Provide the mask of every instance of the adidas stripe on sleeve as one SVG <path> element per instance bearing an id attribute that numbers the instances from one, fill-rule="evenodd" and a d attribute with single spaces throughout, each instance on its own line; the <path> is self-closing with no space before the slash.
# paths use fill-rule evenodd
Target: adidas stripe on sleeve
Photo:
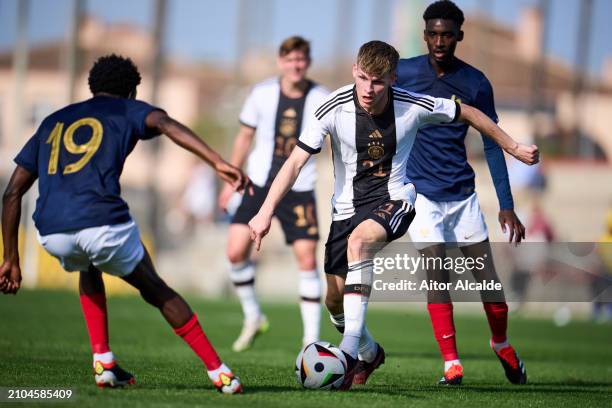
<path id="1" fill-rule="evenodd" d="M 421 125 L 432 124 L 445 124 L 452 123 L 458 120 L 461 112 L 460 105 L 455 101 L 444 98 L 438 98 L 406 91 L 402 89 L 393 87 L 393 95 L 395 100 L 405 102 L 419 106 L 421 108 L 418 117 Z"/>

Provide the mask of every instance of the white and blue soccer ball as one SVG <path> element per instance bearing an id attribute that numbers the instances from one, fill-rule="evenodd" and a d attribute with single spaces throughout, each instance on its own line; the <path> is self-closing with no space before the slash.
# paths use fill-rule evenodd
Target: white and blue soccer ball
<path id="1" fill-rule="evenodd" d="M 297 356 L 295 370 L 297 379 L 304 388 L 311 389 L 338 389 L 342 383 L 345 375 L 347 362 L 343 353 L 339 348 L 328 342 L 319 341 L 310 344 L 304 347 Z"/>

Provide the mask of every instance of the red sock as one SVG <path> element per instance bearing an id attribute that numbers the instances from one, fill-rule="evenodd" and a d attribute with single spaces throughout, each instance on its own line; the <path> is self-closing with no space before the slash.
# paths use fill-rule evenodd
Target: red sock
<path id="1" fill-rule="evenodd" d="M 196 314 L 194 314 L 186 324 L 179 328 L 174 329 L 174 332 L 182 338 L 200 358 L 206 366 L 208 371 L 214 370 L 220 367 L 222 363 L 219 357 L 203 331 L 198 321 Z"/>
<path id="2" fill-rule="evenodd" d="M 93 353 L 104 353 L 110 351 L 108 343 L 109 342 L 107 316 L 106 300 L 105 293 L 84 294 L 80 294 L 80 300 L 90 339 L 91 346 Z"/>
<path id="3" fill-rule="evenodd" d="M 458 359 L 455 334 L 455 330 L 453 318 L 453 307 L 452 303 L 438 303 L 440 304 L 429 303 L 427 307 L 432 324 L 435 338 L 438 343 L 443 359 L 446 361 Z"/>
<path id="4" fill-rule="evenodd" d="M 504 343 L 507 339 L 508 306 L 505 302 L 496 302 L 494 303 L 483 303 L 492 335 L 493 342 L 498 343 Z"/>

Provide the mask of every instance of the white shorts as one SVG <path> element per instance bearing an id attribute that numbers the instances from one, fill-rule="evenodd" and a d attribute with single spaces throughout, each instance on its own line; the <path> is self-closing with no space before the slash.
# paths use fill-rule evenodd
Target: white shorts
<path id="1" fill-rule="evenodd" d="M 38 235 L 38 240 L 45 250 L 59 260 L 65 270 L 69 272 L 78 271 L 87 271 L 90 264 L 107 273 L 120 277 L 129 275 L 144 256 L 144 249 L 141 242 L 138 228 L 133 220 L 126 223 L 88 228 L 82 230 L 51 234 L 43 236 Z"/>
<path id="2" fill-rule="evenodd" d="M 439 202 L 433 201 L 421 194 L 417 195 L 415 206 L 416 215 L 409 229 L 409 234 L 417 249 L 426 248 L 431 243 L 455 243 L 459 246 L 485 241 L 488 237 L 488 233 L 484 218 L 479 205 L 476 192 L 469 197 L 462 201 Z"/>

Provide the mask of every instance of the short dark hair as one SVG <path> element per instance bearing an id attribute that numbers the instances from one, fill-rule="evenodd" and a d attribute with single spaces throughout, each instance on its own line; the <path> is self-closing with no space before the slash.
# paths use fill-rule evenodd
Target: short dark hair
<path id="1" fill-rule="evenodd" d="M 464 15 L 462 11 L 453 1 L 447 0 L 438 0 L 428 6 L 423 15 L 423 19 L 427 22 L 429 20 L 436 19 L 440 19 L 451 20 L 455 22 L 460 29 L 465 20 Z"/>
<path id="2" fill-rule="evenodd" d="M 302 37 L 298 36 L 291 36 L 283 41 L 279 48 L 279 56 L 283 57 L 288 54 L 294 51 L 298 50 L 303 52 L 306 58 L 310 59 L 310 44 L 307 40 Z"/>
<path id="3" fill-rule="evenodd" d="M 127 97 L 134 91 L 141 81 L 141 77 L 138 69 L 130 58 L 125 58 L 119 55 L 111 54 L 99 58 L 93 65 L 89 73 L 88 81 L 91 92 L 95 94 L 102 92 L 120 96 Z"/>
<path id="4" fill-rule="evenodd" d="M 399 54 L 393 46 L 381 41 L 374 40 L 366 43 L 361 46 L 358 52 L 357 61 L 357 65 L 367 74 L 381 77 L 389 73 L 395 73 L 399 58 Z"/>

